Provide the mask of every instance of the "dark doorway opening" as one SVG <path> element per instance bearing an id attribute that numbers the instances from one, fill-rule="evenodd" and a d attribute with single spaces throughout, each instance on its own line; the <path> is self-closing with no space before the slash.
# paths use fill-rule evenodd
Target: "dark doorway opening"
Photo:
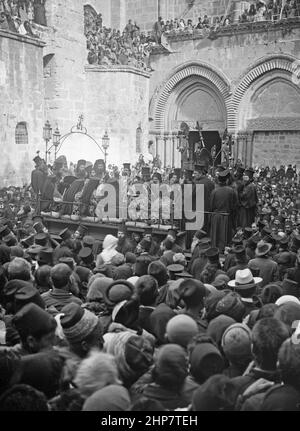
<path id="1" fill-rule="evenodd" d="M 189 146 L 190 160 L 195 164 L 199 163 L 200 161 L 204 161 L 208 167 L 212 167 L 221 164 L 221 149 L 222 141 L 220 135 L 218 131 L 202 131 L 203 140 L 206 150 L 201 151 L 201 152 L 198 156 L 195 151 L 197 147 L 197 142 L 198 144 L 200 140 L 199 133 L 200 132 L 194 131 L 189 133 Z M 212 155 L 212 150 L 215 145 L 215 155 L 217 157 L 214 162 Z"/>

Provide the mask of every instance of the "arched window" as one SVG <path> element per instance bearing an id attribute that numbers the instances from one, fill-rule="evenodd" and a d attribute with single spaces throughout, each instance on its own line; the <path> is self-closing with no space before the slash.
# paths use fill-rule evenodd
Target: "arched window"
<path id="1" fill-rule="evenodd" d="M 44 78 L 48 78 L 52 76 L 54 72 L 55 65 L 55 61 L 54 54 L 52 53 L 43 57 L 43 62 Z"/>
<path id="2" fill-rule="evenodd" d="M 28 144 L 28 138 L 27 123 L 25 122 L 19 122 L 16 127 L 15 134 L 15 142 L 17 145 L 22 144 Z"/>

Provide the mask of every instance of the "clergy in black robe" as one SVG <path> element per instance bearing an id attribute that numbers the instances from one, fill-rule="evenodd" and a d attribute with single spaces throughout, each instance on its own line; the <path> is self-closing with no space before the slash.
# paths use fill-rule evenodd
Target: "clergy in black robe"
<path id="1" fill-rule="evenodd" d="M 215 187 L 215 184 L 207 176 L 207 169 L 205 161 L 200 161 L 198 165 L 195 165 L 195 174 L 194 172 L 195 180 L 193 190 L 193 198 L 196 193 L 196 184 L 200 184 L 204 185 L 204 212 L 205 210 L 204 219 L 204 224 L 202 228 L 205 231 L 207 231 L 209 226 L 209 220 L 210 204 L 211 194 Z"/>
<path id="2" fill-rule="evenodd" d="M 218 177 L 219 183 L 219 187 L 213 190 L 211 197 L 211 210 L 212 212 L 210 234 L 212 247 L 217 247 L 222 254 L 226 246 L 231 242 L 236 223 L 237 193 L 230 187 L 225 184 L 229 175 L 229 170 L 224 171 L 219 173 Z"/>
<path id="3" fill-rule="evenodd" d="M 84 179 L 77 179 L 71 184 L 69 188 L 64 194 L 62 207 L 61 212 L 62 215 L 71 215 L 73 210 L 73 206 L 75 198 L 75 195 L 81 191 L 83 189 L 84 185 Z"/>
<path id="4" fill-rule="evenodd" d="M 100 178 L 91 178 L 87 180 L 86 181 L 82 191 L 81 201 L 82 205 L 80 208 L 80 215 L 83 216 L 90 216 L 89 209 L 90 204 L 93 193 L 97 188 L 100 182 Z"/>
<path id="5" fill-rule="evenodd" d="M 37 197 L 42 192 L 47 175 L 47 169 L 46 165 L 42 159 L 38 156 L 36 156 L 33 160 L 36 164 L 35 168 L 31 173 L 31 185 L 33 190 Z"/>
<path id="6" fill-rule="evenodd" d="M 239 223 L 239 225 L 243 228 L 247 227 L 251 227 L 252 223 L 255 221 L 255 217 L 257 209 L 258 199 L 256 188 L 253 182 L 253 177 L 254 171 L 251 167 L 247 170 L 245 170 L 244 178 L 245 184 L 243 190 L 240 195 Z"/>
<path id="7" fill-rule="evenodd" d="M 43 189 L 41 195 L 41 203 L 40 205 L 41 211 L 46 211 L 44 212 L 50 211 L 53 203 L 53 199 L 55 188 L 56 176 L 48 176 L 45 181 Z"/>

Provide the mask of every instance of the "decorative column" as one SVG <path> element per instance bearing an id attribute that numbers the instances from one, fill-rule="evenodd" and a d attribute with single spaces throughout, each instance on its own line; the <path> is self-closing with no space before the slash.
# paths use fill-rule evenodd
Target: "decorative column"
<path id="1" fill-rule="evenodd" d="M 171 153 L 171 165 L 173 169 L 175 166 L 175 153 L 176 143 L 176 139 L 173 133 L 172 133 L 171 137 L 172 141 L 171 146 L 172 144 Z"/>
<path id="2" fill-rule="evenodd" d="M 163 163 L 164 169 L 167 165 L 167 147 L 168 135 L 165 134 L 163 138 Z"/>

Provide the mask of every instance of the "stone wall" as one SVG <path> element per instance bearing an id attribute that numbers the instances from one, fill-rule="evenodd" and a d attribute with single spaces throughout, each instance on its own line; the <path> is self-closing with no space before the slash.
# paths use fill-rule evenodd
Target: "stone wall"
<path id="1" fill-rule="evenodd" d="M 84 80 L 85 82 L 84 67 L 87 62 L 87 57 L 86 42 L 84 34 L 84 16 L 83 7 L 85 3 L 81 0 L 51 0 L 48 12 L 51 16 L 51 34 L 46 34 L 47 38 L 47 51 L 44 53 L 54 53 L 51 80 L 48 87 L 52 92 L 47 99 L 45 116 L 54 127 L 56 123 L 63 134 L 70 129 L 77 121 L 79 114 L 84 113 Z"/>
<path id="2" fill-rule="evenodd" d="M 20 185 L 29 181 L 32 168 L 32 158 L 38 150 L 43 150 L 42 131 L 44 116 L 43 58 L 42 44 L 37 41 L 8 32 L 0 31 L 0 150 L 1 154 L 0 163 L 0 187 L 11 185 Z M 16 124 L 25 121 L 28 134 L 28 144 L 16 144 L 15 135 Z"/>
<path id="3" fill-rule="evenodd" d="M 275 166 L 280 167 L 280 165 L 295 164 L 299 167 L 300 163 L 300 131 L 275 131 L 271 132 L 255 132 L 253 139 L 253 164 L 256 166 L 261 164 L 270 166 Z"/>
<path id="4" fill-rule="evenodd" d="M 149 91 L 149 78 L 148 74 L 129 68 L 124 68 L 117 70 L 105 70 L 97 66 L 88 66 L 86 69 L 86 84 L 85 89 L 87 128 L 90 134 L 102 145 L 101 139 L 107 129 L 111 141 L 108 153 L 108 163 L 113 163 L 120 164 L 126 162 L 132 163 L 137 159 L 136 146 L 136 130 L 140 124 L 142 131 L 142 153 L 147 152 L 148 134 L 148 113 Z M 91 141 L 89 146 L 91 153 L 88 154 L 95 159 L 104 157 L 101 153 Z"/>

